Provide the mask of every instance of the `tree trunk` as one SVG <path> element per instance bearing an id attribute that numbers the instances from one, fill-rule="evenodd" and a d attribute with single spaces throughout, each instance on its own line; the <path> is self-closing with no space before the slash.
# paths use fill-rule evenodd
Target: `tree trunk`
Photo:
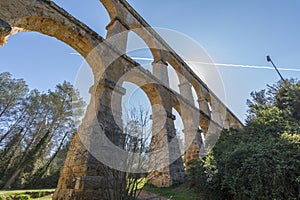
<path id="1" fill-rule="evenodd" d="M 21 171 L 21 169 L 17 169 L 13 174 L 8 180 L 5 184 L 3 188 L 4 189 L 9 189 L 11 185 L 15 180 L 18 176 Z"/>

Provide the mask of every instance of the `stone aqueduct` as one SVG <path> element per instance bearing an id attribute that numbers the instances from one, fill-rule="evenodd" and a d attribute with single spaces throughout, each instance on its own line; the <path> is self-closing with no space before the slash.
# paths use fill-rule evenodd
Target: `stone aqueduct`
<path id="1" fill-rule="evenodd" d="M 55 38 L 70 46 L 85 58 L 92 70 L 94 77 L 94 86 L 90 89 L 91 99 L 86 115 L 78 131 L 73 137 L 71 145 L 58 185 L 55 195 L 55 199 L 76 199 L 80 196 L 84 199 L 100 199 L 97 189 L 101 186 L 101 178 L 100 163 L 96 161 L 83 144 L 82 139 L 91 144 L 90 132 L 96 131 L 91 127 L 100 123 L 103 132 L 116 144 L 118 144 L 118 136 L 122 134 L 122 129 L 116 124 L 121 123 L 121 98 L 126 92 L 121 86 L 124 78 L 123 74 L 131 73 L 126 80 L 139 86 L 147 95 L 152 105 L 160 105 L 160 109 L 152 108 L 153 131 L 160 122 L 162 117 L 166 119 L 164 124 L 156 132 L 152 139 L 151 150 L 163 149 L 163 153 L 159 153 L 159 162 L 167 164 L 158 169 L 153 169 L 149 176 L 149 182 L 158 187 L 166 187 L 183 180 L 184 166 L 188 167 L 190 162 L 199 158 L 199 126 L 206 137 L 224 128 L 234 127 L 243 127 L 242 123 L 235 116 L 218 98 L 207 86 L 149 25 L 125 0 L 100 0 L 108 12 L 111 21 L 107 26 L 106 40 L 58 6 L 50 0 L 0 0 L 0 45 L 4 45 L 9 36 L 20 32 L 35 31 Z M 127 43 L 127 31 L 132 31 L 145 41 L 153 56 L 153 73 L 149 73 L 136 62 L 125 54 Z M 182 118 L 184 126 L 185 143 L 188 144 L 183 162 L 176 148 L 176 141 L 171 146 L 169 142 L 176 138 L 172 108 L 175 108 Z M 167 67 L 169 62 L 176 71 L 180 82 L 180 94 L 170 89 Z M 198 97 L 199 109 L 194 104 L 194 99 L 192 93 L 192 87 L 194 87 Z M 85 140 L 79 137 L 84 134 Z M 170 160 L 175 154 L 175 160 Z M 90 180 L 95 182 L 89 185 Z M 118 34 L 125 31 L 125 34 Z M 114 101 L 111 96 L 115 96 Z"/>

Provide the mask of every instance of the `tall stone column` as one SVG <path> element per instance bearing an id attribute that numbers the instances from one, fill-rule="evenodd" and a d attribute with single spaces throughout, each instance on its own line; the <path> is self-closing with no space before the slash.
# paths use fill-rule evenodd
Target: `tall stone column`
<path id="1" fill-rule="evenodd" d="M 157 187 L 168 187 L 174 184 L 178 183 L 182 183 L 184 179 L 184 169 L 180 151 L 179 142 L 176 136 L 176 132 L 174 122 L 176 118 L 171 112 L 172 108 L 172 104 L 170 99 L 164 97 L 165 104 L 169 107 L 161 107 L 157 109 L 152 107 L 153 111 L 151 118 L 153 126 L 152 130 L 151 153 L 152 151 L 150 160 L 152 166 L 155 170 L 149 173 L 148 178 L 148 182 L 153 185 Z M 153 68 L 153 73 L 161 82 L 164 86 L 169 87 L 168 63 L 161 58 L 155 60 L 152 64 Z"/>
<path id="2" fill-rule="evenodd" d="M 194 105 L 194 98 L 192 92 L 192 87 L 191 83 L 190 83 L 186 80 L 180 80 L 179 88 L 180 92 L 180 93 L 186 100 L 193 105 Z"/>
<path id="3" fill-rule="evenodd" d="M 205 136 L 207 135 L 209 129 L 210 123 L 210 119 L 205 117 L 206 116 L 201 116 L 200 119 L 199 123 L 202 131 Z"/>
<path id="4" fill-rule="evenodd" d="M 119 181 L 114 179 L 109 174 L 110 167 L 100 163 L 98 155 L 105 157 L 111 156 L 108 151 L 98 152 L 104 149 L 107 144 L 102 142 L 101 138 L 108 138 L 110 142 L 117 146 L 122 146 L 122 128 L 117 124 L 121 122 L 121 112 L 113 117 L 113 108 L 118 110 L 122 105 L 116 105 L 116 102 L 121 102 L 121 100 L 116 100 L 114 108 L 111 105 L 111 99 L 113 91 L 117 91 L 116 98 L 121 98 L 125 91 L 125 89 L 119 88 L 111 81 L 104 79 L 96 87 L 91 89 L 91 93 L 92 97 L 85 116 L 82 123 L 78 129 L 78 133 L 74 134 L 63 169 L 62 169 L 57 188 L 53 197 L 54 200 L 105 200 L 110 199 L 114 194 L 109 186 L 114 181 Z"/>
<path id="5" fill-rule="evenodd" d="M 199 160 L 199 156 L 201 145 L 202 147 L 201 131 L 199 128 L 199 117 L 200 115 L 198 111 L 187 105 L 183 106 L 182 107 L 182 116 L 184 125 L 185 147 L 186 151 L 185 152 L 185 158 L 184 160 L 186 168 L 188 168 L 190 164 L 194 161 L 195 161 Z M 180 80 L 181 84 L 179 86 L 180 92 L 183 97 L 191 104 L 194 105 L 194 98 L 192 92 L 192 85 L 186 80 Z"/>
<path id="6" fill-rule="evenodd" d="M 208 101 L 204 98 L 199 98 L 198 101 L 200 110 L 208 116 L 210 117 L 211 116 L 211 112 L 208 105 Z"/>
<path id="7" fill-rule="evenodd" d="M 203 142 L 201 136 L 201 129 L 197 128 L 186 128 L 188 129 L 184 129 L 184 132 L 186 140 L 185 144 L 186 146 L 185 158 L 184 160 L 186 168 L 188 169 L 191 164 L 195 161 L 198 161 L 200 157 L 200 151 L 202 147 L 203 149 Z"/>
<path id="8" fill-rule="evenodd" d="M 112 44 L 112 47 L 116 48 L 122 53 L 120 54 L 124 54 L 126 53 L 128 34 L 129 29 L 130 31 L 130 27 L 124 22 L 123 22 L 121 18 L 117 17 L 116 17 L 112 19 L 110 23 L 106 26 L 107 31 L 106 40 Z"/>
<path id="9" fill-rule="evenodd" d="M 206 152 L 207 148 L 211 148 L 214 147 L 214 146 L 218 140 L 221 132 L 222 130 L 222 126 L 221 126 L 215 122 L 211 119 L 204 116 L 200 117 L 200 125 L 205 136 L 205 150 Z"/>
<path id="10" fill-rule="evenodd" d="M 176 136 L 176 132 L 174 124 L 175 117 L 172 113 L 162 110 L 154 111 L 151 117 L 153 122 L 151 148 L 150 161 L 150 165 L 154 170 L 149 173 L 148 178 L 148 182 L 153 185 L 157 187 L 169 187 L 174 184 L 182 183 L 184 180 L 184 169 L 178 140 Z M 165 118 L 165 122 L 161 123 Z"/>
<path id="11" fill-rule="evenodd" d="M 224 129 L 228 129 L 231 127 L 230 123 L 231 125 L 230 120 L 228 116 L 227 114 L 225 121 L 224 122 Z"/>
<path id="12" fill-rule="evenodd" d="M 168 65 L 165 61 L 161 60 L 155 60 L 152 64 L 153 68 L 153 72 L 154 76 L 155 76 L 161 81 L 164 86 L 169 87 L 169 83 L 168 68 L 167 70 Z"/>

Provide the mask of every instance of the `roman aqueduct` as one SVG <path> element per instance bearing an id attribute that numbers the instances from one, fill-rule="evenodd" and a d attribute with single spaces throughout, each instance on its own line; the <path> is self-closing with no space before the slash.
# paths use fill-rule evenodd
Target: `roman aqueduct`
<path id="1" fill-rule="evenodd" d="M 190 162 L 198 159 L 201 147 L 199 133 L 202 131 L 206 137 L 218 133 L 224 128 L 243 126 L 236 116 L 232 113 L 184 61 L 125 0 L 100 0 L 109 14 L 110 22 L 107 26 L 107 34 L 105 39 L 58 6 L 50 0 L 0 0 L 0 45 L 5 45 L 8 37 L 14 34 L 31 31 L 41 33 L 58 39 L 71 47 L 84 57 L 92 70 L 94 78 L 94 85 L 90 88 L 91 100 L 82 124 L 72 140 L 70 149 L 55 194 L 55 199 L 101 199 L 97 189 L 101 187 L 101 162 L 94 158 L 100 153 L 104 161 L 107 157 L 111 158 L 111 145 L 118 146 L 122 133 L 121 100 L 126 91 L 122 86 L 123 81 L 127 81 L 136 84 L 147 94 L 152 106 L 152 125 L 153 135 L 150 147 L 155 154 L 155 161 L 159 163 L 159 167 L 149 165 L 149 182 L 158 187 L 167 187 L 184 180 L 184 167 L 188 167 Z M 152 73 L 146 70 L 138 63 L 126 55 L 127 35 L 128 31 L 133 31 L 146 43 L 150 50 L 154 59 L 152 66 Z M 176 138 L 174 123 L 175 117 L 172 113 L 172 108 L 176 109 L 183 121 L 186 148 L 184 161 L 178 150 L 178 142 Z M 179 93 L 169 88 L 168 64 L 174 68 L 179 78 Z M 89 150 L 95 145 L 103 147 L 95 149 L 102 150 L 109 149 L 109 151 L 92 154 Z M 199 105 L 195 105 L 192 93 L 192 87 L 196 90 Z M 106 143 L 98 140 L 99 132 L 110 139 Z M 122 161 L 115 167 L 122 170 Z M 116 164 L 108 160 L 108 165 Z"/>

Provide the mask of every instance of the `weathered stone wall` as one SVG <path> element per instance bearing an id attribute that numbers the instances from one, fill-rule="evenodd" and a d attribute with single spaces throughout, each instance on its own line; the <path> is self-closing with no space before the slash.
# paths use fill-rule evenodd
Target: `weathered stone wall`
<path id="1" fill-rule="evenodd" d="M 116 146 L 122 146 L 123 139 L 122 128 L 121 98 L 126 92 L 122 86 L 123 81 L 128 81 L 136 84 L 146 93 L 152 105 L 153 136 L 150 149 L 155 152 L 150 159 L 153 169 L 149 174 L 149 182 L 158 187 L 167 187 L 184 181 L 184 166 L 188 167 L 191 162 L 198 159 L 203 150 L 203 142 L 201 138 L 201 131 L 213 143 L 218 137 L 215 133 L 220 131 L 224 127 L 242 127 L 242 123 L 234 115 L 207 86 L 130 5 L 125 0 L 101 0 L 109 14 L 111 21 L 107 26 L 107 35 L 105 40 L 92 30 L 52 2 L 48 0 L 11 0 L 7 1 L 0 1 L 0 45 L 4 45 L 10 35 L 26 31 L 35 31 L 58 39 L 75 49 L 87 60 L 93 72 L 94 78 L 94 86 L 90 89 L 91 99 L 83 122 L 78 131 L 73 137 L 69 152 L 53 199 L 109 199 L 107 195 L 107 185 L 110 179 L 104 172 L 108 167 L 97 160 L 94 156 L 110 157 L 110 142 Z M 125 55 L 128 32 L 118 35 L 125 31 L 133 31 L 141 37 L 149 47 L 153 55 L 153 74 L 146 71 L 137 63 Z M 180 153 L 179 146 L 175 131 L 174 121 L 175 117 L 172 113 L 172 108 L 176 109 L 183 119 L 186 150 L 183 161 Z M 169 88 L 169 81 L 167 68 L 168 62 L 175 69 L 180 79 L 180 93 L 175 92 Z M 200 109 L 195 107 L 192 94 L 192 86 L 196 91 Z M 98 143 L 97 137 L 102 131 L 109 140 L 107 143 L 103 142 Z M 99 149 L 100 152 L 89 152 L 90 148 Z M 159 126 L 162 118 L 166 119 L 163 125 Z M 128 72 L 132 72 L 130 76 L 123 78 Z M 155 105 L 160 105 L 162 109 L 156 109 Z M 112 99 L 113 93 L 116 97 Z"/>

